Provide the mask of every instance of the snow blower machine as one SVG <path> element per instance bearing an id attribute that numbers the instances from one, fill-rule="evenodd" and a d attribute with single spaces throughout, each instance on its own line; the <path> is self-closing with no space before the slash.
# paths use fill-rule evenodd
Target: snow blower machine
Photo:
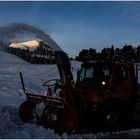
<path id="1" fill-rule="evenodd" d="M 56 133 L 61 133 L 65 132 L 69 133 L 73 131 L 76 128 L 77 124 L 77 118 L 76 113 L 73 107 L 72 97 L 71 93 L 74 85 L 73 78 L 71 71 L 71 67 L 69 59 L 67 55 L 67 54 L 62 51 L 56 51 L 55 53 L 55 57 L 58 68 L 58 69 L 60 76 L 60 80 L 56 79 L 53 79 L 48 81 L 43 84 L 43 86 L 47 86 L 47 95 L 39 95 L 28 92 L 26 92 L 22 75 L 20 71 L 20 76 L 23 89 L 24 92 L 26 96 L 26 101 L 21 104 L 19 108 L 19 115 L 22 120 L 28 122 L 38 122 L 36 123 L 42 125 L 45 127 L 54 129 Z M 59 95 L 55 96 L 52 95 L 56 94 L 57 89 L 59 89 Z M 53 82 L 55 84 L 52 84 L 52 80 Z"/>
<path id="2" fill-rule="evenodd" d="M 20 72 L 20 74 L 23 87 L 26 97 L 26 101 L 21 104 L 19 108 L 19 115 L 21 119 L 27 122 L 35 121 L 39 124 L 45 127 L 54 129 L 58 133 L 70 133 L 74 130 L 80 125 L 85 123 L 88 119 L 90 124 L 94 120 L 95 116 L 104 127 L 115 127 L 121 124 L 122 120 L 125 120 L 125 116 L 133 118 L 136 113 L 140 113 L 140 90 L 138 82 L 138 67 L 131 63 L 117 62 L 107 62 L 103 61 L 99 62 L 84 62 L 81 66 L 81 70 L 77 72 L 77 80 L 74 84 L 74 82 L 71 70 L 71 65 L 68 56 L 62 51 L 55 51 L 55 57 L 60 76 L 60 80 L 52 79 L 55 81 L 53 86 L 49 83 L 53 80 L 50 80 L 43 85 L 48 86 L 47 96 L 45 96 L 32 94 L 25 91 L 22 75 Z M 59 90 L 59 96 L 55 97 L 51 95 L 54 94 Z"/>

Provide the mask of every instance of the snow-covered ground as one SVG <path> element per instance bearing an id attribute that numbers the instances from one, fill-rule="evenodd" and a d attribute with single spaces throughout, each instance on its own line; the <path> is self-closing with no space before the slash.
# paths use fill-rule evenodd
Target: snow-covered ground
<path id="1" fill-rule="evenodd" d="M 49 139 L 53 138 L 54 139 L 69 138 L 73 139 L 74 138 L 79 138 L 77 139 L 85 138 L 83 139 L 90 138 L 94 139 L 97 138 L 140 138 L 140 128 L 125 131 L 109 132 L 92 133 L 72 134 L 71 135 L 63 134 L 60 137 L 57 133 L 56 135 L 53 130 L 44 128 L 35 124 L 23 123 L 25 122 L 21 121 L 18 115 L 18 108 L 21 103 L 25 100 L 25 96 L 22 92 L 22 87 L 20 79 L 19 72 L 22 72 L 25 83 L 25 88 L 36 93 L 43 94 L 47 90 L 42 85 L 46 80 L 52 79 L 59 78 L 58 70 L 57 69 L 56 65 L 40 65 L 34 64 L 36 65 L 30 64 L 28 63 L 14 55 L 1 51 L 0 52 L 0 139 L 3 138 L 12 138 L 14 139 L 19 138 L 17 139 L 24 138 L 37 138 L 41 139 L 44 138 Z M 80 67 L 80 63 L 78 62 L 73 61 L 72 64 L 74 77 L 76 78 L 77 69 L 81 68 Z"/>

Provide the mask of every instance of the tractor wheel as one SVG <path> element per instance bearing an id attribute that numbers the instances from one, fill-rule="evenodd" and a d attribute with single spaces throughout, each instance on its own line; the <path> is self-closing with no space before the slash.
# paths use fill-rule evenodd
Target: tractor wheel
<path id="1" fill-rule="evenodd" d="M 27 101 L 24 102 L 20 105 L 19 110 L 18 112 L 20 117 L 23 121 L 30 122 L 33 120 L 33 111 L 35 107 L 35 103 Z"/>
<path id="2" fill-rule="evenodd" d="M 108 106 L 104 107 L 100 114 L 100 119 L 102 119 L 103 124 L 106 124 L 104 126 L 111 128 L 114 128 L 115 127 L 120 123 L 121 119 L 121 111 L 117 106 L 113 105 L 112 106 Z"/>

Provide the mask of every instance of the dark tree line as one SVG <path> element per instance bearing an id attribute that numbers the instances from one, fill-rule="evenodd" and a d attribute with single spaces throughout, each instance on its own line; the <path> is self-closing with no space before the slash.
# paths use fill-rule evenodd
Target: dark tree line
<path id="1" fill-rule="evenodd" d="M 87 61 L 115 61 L 132 62 L 140 62 L 140 45 L 136 47 L 131 46 L 133 45 L 129 45 L 125 44 L 122 48 L 115 48 L 113 45 L 109 48 L 104 48 L 100 51 L 102 52 L 97 52 L 96 49 L 92 48 L 88 49 L 84 49 L 80 51 L 78 56 L 76 56 L 75 60 L 82 61 L 82 62 Z M 55 58 L 55 53 L 47 43 L 41 41 L 40 40 L 39 45 L 34 51 L 30 51 L 29 49 L 11 48 L 9 48 L 9 52 L 14 54 L 18 56 L 31 63 L 38 64 L 54 64 L 56 63 Z M 73 60 L 72 58 L 69 59 Z"/>
<path id="2" fill-rule="evenodd" d="M 18 56 L 31 63 L 36 64 L 54 64 L 55 62 L 54 52 L 49 46 L 47 43 L 41 41 L 40 43 L 39 41 L 39 45 L 34 51 L 30 51 L 27 47 L 27 49 L 14 48 L 10 47 L 8 48 L 9 52 Z"/>
<path id="3" fill-rule="evenodd" d="M 100 51 L 102 52 L 97 52 L 96 49 L 91 49 L 93 48 L 87 49 L 85 49 L 81 50 L 81 51 L 78 56 L 76 56 L 75 60 L 81 61 L 85 62 L 83 61 L 98 61 L 102 60 L 107 61 L 115 61 L 132 62 L 140 62 L 140 46 L 136 47 L 136 48 L 131 45 L 124 45 L 123 48 L 114 48 L 113 44 L 110 48 L 104 48 Z"/>

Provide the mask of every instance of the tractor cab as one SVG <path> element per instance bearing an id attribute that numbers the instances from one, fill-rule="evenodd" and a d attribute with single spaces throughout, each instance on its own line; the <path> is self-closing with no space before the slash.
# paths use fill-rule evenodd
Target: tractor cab
<path id="1" fill-rule="evenodd" d="M 103 107 L 105 103 L 110 101 L 111 102 L 115 100 L 116 102 L 116 100 L 123 103 L 129 102 L 132 96 L 134 97 L 136 92 L 135 93 L 136 87 L 136 79 L 135 75 L 134 66 L 131 64 L 122 63 L 118 62 L 96 62 L 92 63 L 90 62 L 86 62 L 81 65 L 81 69 L 77 76 L 78 77 L 75 86 L 79 91 L 83 97 L 86 104 L 86 108 L 90 111 L 97 111 L 99 106 L 103 105 Z"/>
<path id="2" fill-rule="evenodd" d="M 76 85 L 79 87 L 83 87 L 92 88 L 98 89 L 106 87 L 106 88 L 110 86 L 110 80 L 112 72 L 113 64 L 111 63 L 104 63 L 102 62 L 90 63 L 87 62 L 82 64 L 80 72 L 79 72 Z"/>

